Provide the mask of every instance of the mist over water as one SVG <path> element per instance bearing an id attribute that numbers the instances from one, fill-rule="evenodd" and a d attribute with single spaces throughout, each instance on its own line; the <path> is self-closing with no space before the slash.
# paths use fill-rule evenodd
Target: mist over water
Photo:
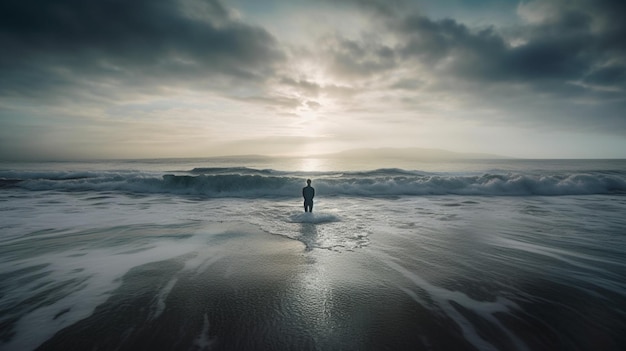
<path id="1" fill-rule="evenodd" d="M 481 164 L 433 164 L 399 168 L 341 169 L 306 172 L 284 164 L 210 163 L 200 160 L 28 164 L 0 166 L 0 350 L 134 349 L 175 350 L 295 349 L 504 350 L 621 350 L 626 341 L 622 331 L 626 328 L 626 229 L 625 165 L 623 161 L 485 161 Z M 305 178 L 312 178 L 316 193 L 314 213 L 303 213 L 300 194 Z"/>

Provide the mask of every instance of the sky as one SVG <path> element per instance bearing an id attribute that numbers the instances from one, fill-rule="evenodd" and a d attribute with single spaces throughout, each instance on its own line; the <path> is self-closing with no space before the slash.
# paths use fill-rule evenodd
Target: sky
<path id="1" fill-rule="evenodd" d="M 487 153 L 526 158 L 626 158 L 626 2 L 622 0 L 405 0 L 2 0 L 0 10 L 0 160 L 46 160 L 120 158 L 199 157 L 252 154 L 275 155 L 314 155 L 358 148 L 434 148 L 458 152 Z"/>

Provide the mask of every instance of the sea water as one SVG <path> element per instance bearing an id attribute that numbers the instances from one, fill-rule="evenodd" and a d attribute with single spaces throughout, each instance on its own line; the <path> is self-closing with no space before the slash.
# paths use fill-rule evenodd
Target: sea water
<path id="1" fill-rule="evenodd" d="M 0 350 L 139 350 L 335 350 L 452 350 L 624 350 L 626 339 L 626 160 L 495 160 L 443 162 L 360 164 L 354 161 L 222 158 L 194 159 L 0 164 Z M 301 189 L 310 177 L 316 190 L 314 213 L 303 213 Z"/>

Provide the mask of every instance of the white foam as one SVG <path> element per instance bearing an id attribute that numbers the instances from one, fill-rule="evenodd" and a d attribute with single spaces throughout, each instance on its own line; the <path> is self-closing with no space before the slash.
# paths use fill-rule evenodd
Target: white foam
<path id="1" fill-rule="evenodd" d="M 308 212 L 303 213 L 293 214 L 289 216 L 289 220 L 293 223 L 308 223 L 319 224 L 324 223 L 337 222 L 341 220 L 339 216 L 335 214 L 327 212 L 316 212 L 314 213 Z"/>
<path id="2" fill-rule="evenodd" d="M 471 175 L 460 175 L 452 173 L 428 174 L 421 172 L 390 170 L 377 170 L 358 174 L 339 175 L 332 173 L 320 176 L 315 183 L 318 195 L 371 196 L 422 195 L 504 195 L 508 196 L 609 194 L 626 192 L 626 176 L 623 172 L 607 173 L 582 173 L 568 172 L 539 174 L 531 173 L 514 173 Z M 166 174 L 131 172 L 28 172 L 0 171 L 0 180 L 9 179 L 8 186 L 37 191 L 47 190 L 68 191 L 118 191 L 145 194 L 162 193 L 166 194 L 199 195 L 211 197 L 242 197 L 246 198 L 269 197 L 299 197 L 302 181 L 298 173 L 275 172 L 270 170 L 256 174 L 240 174 L 239 169 L 233 169 L 231 174 L 226 171 L 208 175 Z"/>
<path id="3" fill-rule="evenodd" d="M 207 313 L 204 314 L 203 324 L 200 335 L 194 340 L 194 345 L 198 347 L 199 350 L 208 350 L 214 342 L 210 337 L 209 332 L 210 325 Z"/>
<path id="4" fill-rule="evenodd" d="M 416 287 L 425 291 L 432 300 L 432 302 L 423 299 L 414 292 L 405 288 L 400 288 L 418 303 L 425 307 L 432 307 L 433 302 L 439 308 L 449 317 L 453 319 L 461 329 L 464 337 L 477 348 L 480 350 L 491 350 L 496 351 L 497 347 L 481 337 L 479 333 L 471 322 L 458 311 L 452 304 L 453 302 L 462 306 L 478 314 L 483 318 L 487 320 L 504 332 L 516 345 L 520 349 L 527 350 L 526 345 L 503 325 L 493 314 L 500 312 L 509 312 L 514 309 L 520 309 L 515 303 L 505 298 L 499 297 L 494 302 L 486 301 L 478 301 L 471 298 L 462 292 L 454 291 L 439 287 L 430 283 L 413 272 L 394 262 L 392 258 L 389 257 L 383 262 L 414 283 Z"/>
<path id="5" fill-rule="evenodd" d="M 151 243 L 152 248 L 130 254 L 122 254 L 112 248 L 69 251 L 41 256 L 12 263 L 13 270 L 45 263 L 50 264 L 44 269 L 50 271 L 50 275 L 33 281 L 27 285 L 14 287 L 5 298 L 5 302 L 15 301 L 16 303 L 47 289 L 46 283 L 63 282 L 72 279 L 81 280 L 81 284 L 71 291 L 67 291 L 65 296 L 49 304 L 43 304 L 22 315 L 15 326 L 15 336 L 2 347 L 11 350 L 27 350 L 35 348 L 60 330 L 91 315 L 97 306 L 105 302 L 121 284 L 121 279 L 130 269 L 147 263 L 175 258 L 196 250 L 196 245 L 191 242 L 179 242 L 173 245 L 171 242 Z M 163 299 L 176 282 L 172 280 L 160 294 Z M 60 315 L 60 311 L 68 311 Z M 159 313 L 158 306 L 155 313 Z M 127 247 L 119 249 L 127 250 Z"/>
<path id="6" fill-rule="evenodd" d="M 153 308 L 153 311 L 150 317 L 151 321 L 157 318 L 162 314 L 166 307 L 165 302 L 175 284 L 176 284 L 178 280 L 177 278 L 172 278 L 168 283 L 158 294 L 157 299 Z"/>

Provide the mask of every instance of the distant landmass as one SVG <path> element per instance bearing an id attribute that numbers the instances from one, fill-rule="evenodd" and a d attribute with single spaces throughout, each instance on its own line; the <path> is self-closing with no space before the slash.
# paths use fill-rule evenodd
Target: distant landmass
<path id="1" fill-rule="evenodd" d="M 510 159 L 511 157 L 493 154 L 483 153 L 459 153 L 440 149 L 420 148 L 366 148 L 362 149 L 357 149 L 349 150 L 333 153 L 312 156 L 327 158 L 333 158 L 390 159 L 413 160 L 448 160 L 471 159 Z"/>

